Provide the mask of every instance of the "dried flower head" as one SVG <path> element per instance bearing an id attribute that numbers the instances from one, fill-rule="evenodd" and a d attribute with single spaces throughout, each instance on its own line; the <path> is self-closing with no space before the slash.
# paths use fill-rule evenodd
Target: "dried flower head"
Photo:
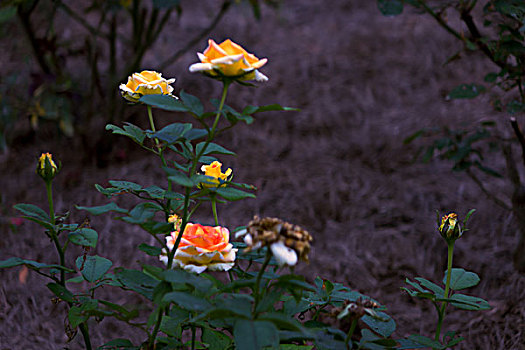
<path id="1" fill-rule="evenodd" d="M 310 251 L 310 243 L 313 239 L 311 235 L 305 230 L 300 227 L 281 220 L 277 218 L 265 218 L 261 219 L 255 216 L 248 226 L 245 232 L 240 232 L 237 236 L 245 234 L 244 240 L 247 245 L 246 252 L 258 249 L 264 246 L 268 247 L 280 266 L 285 265 L 294 266 L 299 259 L 308 262 L 308 254 Z"/>

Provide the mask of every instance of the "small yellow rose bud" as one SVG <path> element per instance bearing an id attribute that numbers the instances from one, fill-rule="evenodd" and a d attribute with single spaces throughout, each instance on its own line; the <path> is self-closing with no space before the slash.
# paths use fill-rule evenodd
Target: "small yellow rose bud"
<path id="1" fill-rule="evenodd" d="M 175 78 L 169 79 L 163 78 L 161 73 L 145 70 L 139 73 L 133 73 L 128 79 L 127 83 L 119 86 L 122 96 L 128 101 L 136 104 L 143 95 L 162 94 L 176 97 L 172 95 L 174 89 L 169 85 L 175 81 Z"/>
<path id="2" fill-rule="evenodd" d="M 450 213 L 450 214 L 443 216 L 441 220 L 441 223 L 438 229 L 440 233 L 447 241 L 451 240 L 455 240 L 462 236 L 463 231 L 460 226 L 458 222 L 458 217 L 456 213 Z"/>
<path id="3" fill-rule="evenodd" d="M 269 79 L 257 70 L 268 62 L 267 58 L 259 59 L 254 55 L 247 52 L 244 48 L 228 39 L 219 44 L 215 43 L 212 39 L 208 39 L 208 46 L 203 53 L 196 53 L 201 62 L 193 64 L 189 67 L 189 72 L 201 72 L 211 77 L 221 80 L 225 78 L 229 79 L 242 81 L 253 80 L 263 82 Z"/>
<path id="4" fill-rule="evenodd" d="M 205 183 L 201 183 L 201 186 L 206 187 L 219 187 L 221 184 L 219 180 L 220 179 L 224 181 L 230 177 L 232 173 L 232 169 L 228 168 L 224 174 L 221 170 L 222 165 L 219 161 L 215 161 L 208 165 L 203 165 L 200 170 L 203 171 L 206 176 L 213 177 L 207 181 L 214 184 Z"/>
<path id="5" fill-rule="evenodd" d="M 52 180 L 56 175 L 59 169 L 55 163 L 52 159 L 52 155 L 49 153 L 42 153 L 38 161 L 37 170 L 36 168 L 36 173 L 46 181 Z"/>

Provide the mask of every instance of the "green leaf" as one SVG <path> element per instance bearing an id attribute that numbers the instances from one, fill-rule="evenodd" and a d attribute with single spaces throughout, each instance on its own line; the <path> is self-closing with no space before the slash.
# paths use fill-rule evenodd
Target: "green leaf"
<path id="1" fill-rule="evenodd" d="M 203 328 L 202 333 L 202 341 L 208 344 L 208 350 L 219 350 L 228 349 L 232 342 L 232 340 L 227 335 L 222 332 L 215 331 L 207 328 Z"/>
<path id="2" fill-rule="evenodd" d="M 451 274 L 450 288 L 453 290 L 460 290 L 475 286 L 479 283 L 480 279 L 477 274 L 473 272 L 469 272 L 461 268 L 453 268 Z M 447 277 L 448 271 L 445 271 L 445 276 L 442 283 L 446 284 Z"/>
<path id="3" fill-rule="evenodd" d="M 84 261 L 84 256 L 79 256 L 76 261 L 77 268 L 81 271 L 82 275 L 86 281 L 90 282 L 94 282 L 98 280 L 103 277 L 105 273 L 109 270 L 112 265 L 111 261 L 105 258 L 96 255 L 94 256 L 86 256 Z"/>
<path id="4" fill-rule="evenodd" d="M 179 171 L 172 169 L 170 170 L 168 174 L 169 174 L 168 179 L 169 180 L 175 183 L 184 187 L 188 187 L 191 188 L 195 186 L 194 182 L 185 174 Z"/>
<path id="5" fill-rule="evenodd" d="M 203 311 L 208 309 L 212 306 L 206 299 L 195 296 L 185 292 L 180 292 L 174 291 L 176 292 L 171 292 L 166 294 L 162 300 L 165 304 L 171 302 L 187 310 L 192 311 Z"/>
<path id="6" fill-rule="evenodd" d="M 267 346 L 271 347 L 273 349 L 277 349 L 279 346 L 279 335 L 276 327 L 272 323 L 265 321 L 237 320 L 235 323 L 233 332 L 235 341 L 236 349 L 239 350 L 253 350 L 262 349 Z"/>
<path id="7" fill-rule="evenodd" d="M 403 4 L 402 0 L 378 0 L 377 3 L 379 11 L 385 16 L 395 16 L 400 15 L 403 11 Z"/>
<path id="8" fill-rule="evenodd" d="M 136 206 L 129 212 L 129 216 L 120 218 L 125 222 L 133 224 L 142 224 L 146 223 L 149 219 L 153 218 L 157 211 L 162 211 L 162 207 L 155 203 L 148 202 L 140 203 Z"/>
<path id="9" fill-rule="evenodd" d="M 136 183 L 128 181 L 118 180 L 108 180 L 109 184 L 114 187 L 120 190 L 121 191 L 131 192 L 138 191 L 142 189 L 142 186 Z"/>
<path id="10" fill-rule="evenodd" d="M 448 95 L 449 98 L 454 99 L 471 99 L 476 97 L 482 93 L 486 90 L 484 86 L 479 84 L 461 84 L 452 90 Z"/>
<path id="11" fill-rule="evenodd" d="M 214 154 L 235 155 L 235 153 L 231 151 L 230 151 L 223 147 L 217 144 L 210 142 L 207 147 L 203 155 Z M 199 154 L 206 143 L 207 142 L 200 142 L 200 143 L 196 145 L 196 154 Z"/>
<path id="12" fill-rule="evenodd" d="M 240 200 L 246 198 L 253 198 L 257 197 L 254 194 L 243 191 L 235 188 L 229 187 L 219 187 L 215 192 L 225 199 L 229 201 L 235 201 Z"/>
<path id="13" fill-rule="evenodd" d="M 143 272 L 138 270 L 126 269 L 120 268 L 115 274 L 115 279 L 122 284 L 125 289 L 129 289 L 134 291 L 144 296 L 150 300 L 152 300 L 153 295 L 153 291 L 159 281 L 150 276 Z"/>
<path id="14" fill-rule="evenodd" d="M 184 136 L 192 127 L 192 123 L 172 123 L 153 134 L 151 136 L 167 143 L 168 144 L 173 144 Z"/>
<path id="15" fill-rule="evenodd" d="M 23 259 L 16 257 L 12 257 L 6 260 L 0 261 L 0 268 L 6 268 L 13 267 L 21 265 L 24 265 L 31 269 L 38 270 L 48 268 L 63 270 L 67 272 L 74 272 L 74 270 L 68 268 L 60 265 L 54 264 L 50 264 L 40 263 L 35 261 Z"/>
<path id="16" fill-rule="evenodd" d="M 31 204 L 25 204 L 21 203 L 23 204 L 18 204 L 14 205 L 14 208 L 29 217 L 35 218 L 41 220 L 45 222 L 49 222 L 51 220 L 50 219 L 47 213 L 42 209 L 35 205 Z"/>
<path id="17" fill-rule="evenodd" d="M 96 247 L 97 242 L 98 238 L 98 234 L 95 230 L 88 228 L 81 228 L 68 234 L 68 238 L 71 243 L 76 244 L 82 246 L 92 247 Z"/>
<path id="18" fill-rule="evenodd" d="M 81 323 L 85 322 L 88 320 L 89 316 L 83 314 L 83 309 L 80 307 L 76 306 L 72 306 L 69 310 L 68 315 L 68 317 L 71 327 L 74 328 L 78 327 Z"/>
<path id="19" fill-rule="evenodd" d="M 67 302 L 75 302 L 73 293 L 72 293 L 63 286 L 59 284 L 55 283 L 48 283 L 46 286 L 57 296 L 61 299 Z"/>
<path id="20" fill-rule="evenodd" d="M 140 250 L 151 256 L 158 256 L 160 255 L 162 251 L 161 248 L 153 246 L 148 245 L 144 243 L 143 243 L 138 246 L 138 247 Z"/>
<path id="21" fill-rule="evenodd" d="M 139 347 L 135 347 L 130 340 L 122 338 L 117 338 L 100 346 L 97 350 L 138 350 L 141 348 Z"/>
<path id="22" fill-rule="evenodd" d="M 415 280 L 416 280 L 424 287 L 433 292 L 437 295 L 442 296 L 444 295 L 444 289 L 437 285 L 425 279 L 420 277 L 416 277 Z"/>
<path id="23" fill-rule="evenodd" d="M 208 131 L 204 129 L 200 129 L 194 128 L 184 134 L 185 139 L 189 141 L 202 138 L 208 135 Z"/>
<path id="24" fill-rule="evenodd" d="M 167 270 L 162 273 L 162 279 L 168 282 L 173 283 L 180 286 L 190 286 L 199 291 L 203 293 L 209 292 L 213 288 L 213 283 L 209 280 L 200 276 L 198 276 L 183 270 Z"/>
<path id="25" fill-rule="evenodd" d="M 376 313 L 378 317 L 387 321 L 380 320 L 369 315 L 365 315 L 360 319 L 371 328 L 375 332 L 386 338 L 390 337 L 396 328 L 396 324 L 394 320 L 387 314 L 383 312 L 377 311 Z"/>
<path id="26" fill-rule="evenodd" d="M 79 210 L 85 210 L 89 212 L 90 214 L 94 215 L 98 215 L 107 213 L 112 211 L 120 213 L 128 213 L 127 209 L 120 208 L 116 203 L 112 202 L 102 206 L 89 207 L 77 206 L 75 207 Z"/>
<path id="27" fill-rule="evenodd" d="M 106 130 L 110 131 L 114 134 L 118 134 L 130 137 L 131 139 L 140 144 L 142 144 L 146 136 L 146 132 L 137 126 L 126 122 L 123 129 L 117 126 L 110 124 L 106 125 Z"/>
<path id="28" fill-rule="evenodd" d="M 460 309 L 477 311 L 480 310 L 487 310 L 491 309 L 489 303 L 483 299 L 476 297 L 466 295 L 457 293 L 452 295 L 449 299 L 450 299 L 455 301 L 451 301 L 451 305 L 455 306 L 455 307 Z"/>
<path id="29" fill-rule="evenodd" d="M 195 96 L 189 94 L 181 90 L 179 94 L 180 97 L 183 102 L 188 108 L 189 111 L 199 117 L 203 114 L 204 109 L 202 104 L 200 100 Z"/>
<path id="30" fill-rule="evenodd" d="M 485 75 L 484 80 L 485 82 L 492 83 L 496 81 L 498 77 L 498 74 L 493 72 L 492 72 Z"/>
<path id="31" fill-rule="evenodd" d="M 424 346 L 433 348 L 434 349 L 445 349 L 445 347 L 439 342 L 433 339 L 420 335 L 410 335 L 408 339 Z"/>
<path id="32" fill-rule="evenodd" d="M 258 317 L 258 320 L 264 321 L 268 321 L 274 324 L 280 330 L 302 331 L 302 327 L 300 323 L 296 319 L 289 317 L 282 313 L 274 312 L 269 312 Z"/>
<path id="33" fill-rule="evenodd" d="M 181 101 L 176 98 L 172 96 L 166 95 L 155 94 L 153 95 L 145 95 L 140 98 L 139 101 L 147 105 L 168 111 L 179 112 L 188 112 L 188 107 L 184 105 Z"/>
<path id="34" fill-rule="evenodd" d="M 288 107 L 284 107 L 278 104 L 270 104 L 272 105 L 260 106 L 248 106 L 244 109 L 242 114 L 251 114 L 263 112 L 274 111 L 299 111 L 299 109 L 295 108 Z M 250 111 L 250 113 L 244 113 L 248 111 Z"/>
<path id="35" fill-rule="evenodd" d="M 287 344 L 280 344 L 279 350 L 311 350 L 315 347 L 312 345 L 305 345 Z"/>

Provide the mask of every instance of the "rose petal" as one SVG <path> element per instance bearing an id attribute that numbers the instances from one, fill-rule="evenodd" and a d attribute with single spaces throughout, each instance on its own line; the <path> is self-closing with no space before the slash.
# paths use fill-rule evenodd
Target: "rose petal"
<path id="1" fill-rule="evenodd" d="M 279 266 L 287 265 L 294 266 L 297 262 L 298 258 L 296 252 L 292 249 L 288 247 L 282 242 L 276 242 L 271 245 L 270 248 Z"/>
<path id="2" fill-rule="evenodd" d="M 212 71 L 214 67 L 211 63 L 195 63 L 190 66 L 189 69 L 190 72 L 199 72 Z"/>

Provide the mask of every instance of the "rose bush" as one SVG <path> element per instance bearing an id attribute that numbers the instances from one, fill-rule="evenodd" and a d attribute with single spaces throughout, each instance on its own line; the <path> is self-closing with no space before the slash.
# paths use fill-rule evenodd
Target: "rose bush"
<path id="1" fill-rule="evenodd" d="M 216 77 L 220 78 L 225 77 L 236 79 L 243 81 L 250 80 L 254 80 L 263 82 L 269 79 L 257 70 L 268 62 L 267 58 L 259 59 L 254 55 L 247 52 L 244 48 L 228 39 L 219 44 L 215 43 L 213 39 L 208 39 L 208 46 L 203 53 L 196 53 L 201 62 L 193 64 L 189 67 L 190 72 L 202 72 L 212 77 Z"/>
<path id="2" fill-rule="evenodd" d="M 136 104 L 142 95 L 158 94 L 163 94 L 173 96 L 172 93 L 174 89 L 169 85 L 176 81 L 174 78 L 168 79 L 163 78 L 161 73 L 145 70 L 139 73 L 133 73 L 128 79 L 127 83 L 119 86 L 122 96 L 128 101 Z"/>
<path id="3" fill-rule="evenodd" d="M 227 271 L 233 267 L 235 261 L 237 249 L 234 249 L 231 243 L 229 243 L 229 229 L 219 226 L 212 227 L 199 224 L 188 223 L 186 226 L 177 250 L 174 256 L 173 267 L 180 267 L 188 271 L 197 273 L 201 273 L 208 269 L 214 271 Z M 176 241 L 179 231 L 173 231 L 170 236 L 166 236 L 166 244 L 170 251 L 172 250 Z M 167 264 L 168 260 L 166 250 L 160 257 L 161 261 Z"/>

